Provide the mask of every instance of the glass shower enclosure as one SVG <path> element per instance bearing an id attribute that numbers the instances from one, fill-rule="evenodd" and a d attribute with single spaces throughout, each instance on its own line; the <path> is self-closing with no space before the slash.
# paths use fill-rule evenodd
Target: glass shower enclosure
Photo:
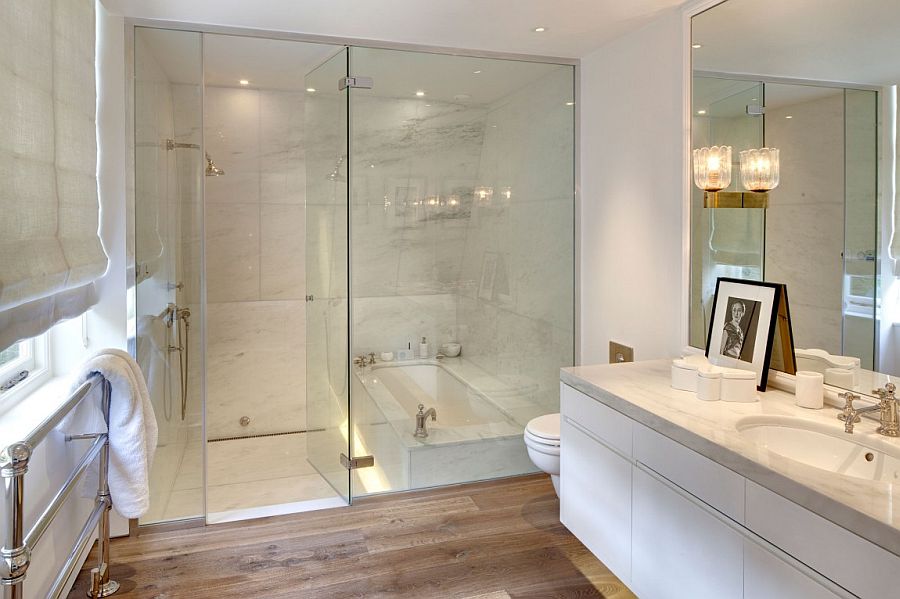
<path id="1" fill-rule="evenodd" d="M 574 65 L 315 43 L 292 40 L 134 26 L 134 193 L 132 197 L 135 280 L 132 298 L 135 350 L 147 377 L 161 431 L 151 482 L 151 512 L 140 524 L 191 518 L 218 522 L 349 504 L 354 497 L 535 472 L 522 438 L 530 418 L 559 411 L 559 368 L 574 364 L 575 216 L 575 72 Z"/>

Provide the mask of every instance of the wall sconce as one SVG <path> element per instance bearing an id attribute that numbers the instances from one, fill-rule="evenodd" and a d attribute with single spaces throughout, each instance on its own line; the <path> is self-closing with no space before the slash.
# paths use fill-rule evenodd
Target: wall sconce
<path id="1" fill-rule="evenodd" d="M 740 151 L 740 167 L 743 186 L 751 192 L 767 192 L 778 186 L 780 177 L 779 150 L 774 148 L 763 148 Z"/>
<path id="2" fill-rule="evenodd" d="M 710 148 L 700 148 L 693 151 L 694 164 L 693 165 L 695 185 L 704 191 L 704 208 L 768 208 L 768 192 L 779 184 L 779 151 L 773 148 L 751 149 L 740 152 L 741 177 L 745 192 L 722 192 L 731 182 L 731 146 L 714 146 Z"/>
<path id="3" fill-rule="evenodd" d="M 695 185 L 706 192 L 717 192 L 728 187 L 731 182 L 731 146 L 714 146 L 710 148 L 705 147 L 693 150 L 693 171 Z"/>

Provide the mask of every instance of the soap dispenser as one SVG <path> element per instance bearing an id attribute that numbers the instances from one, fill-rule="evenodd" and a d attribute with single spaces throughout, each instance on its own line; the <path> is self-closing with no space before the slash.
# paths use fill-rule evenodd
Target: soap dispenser
<path id="1" fill-rule="evenodd" d="M 420 343 L 419 348 L 419 358 L 428 358 L 428 349 L 429 349 L 426 337 L 423 336 Z"/>

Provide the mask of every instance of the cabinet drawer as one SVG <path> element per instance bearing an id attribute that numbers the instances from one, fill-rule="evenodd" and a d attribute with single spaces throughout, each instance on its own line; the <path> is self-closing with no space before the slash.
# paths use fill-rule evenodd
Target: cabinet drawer
<path id="1" fill-rule="evenodd" d="M 564 419 L 568 418 L 611 447 L 626 456 L 632 456 L 632 431 L 633 421 L 629 418 L 596 400 L 565 384 L 561 384 L 561 413 Z M 561 446 L 565 452 L 565 437 L 561 435 Z"/>
<path id="2" fill-rule="evenodd" d="M 561 432 L 565 435 L 565 450 L 561 453 L 560 486 L 560 518 L 563 524 L 599 559 L 621 580 L 627 585 L 631 576 L 632 464 L 610 449 L 587 435 L 564 419 Z"/>
<path id="3" fill-rule="evenodd" d="M 754 542 L 748 540 L 744 541 L 744 599 L 842 599 L 841 595 L 836 594 L 806 575 L 762 548 Z"/>
<path id="4" fill-rule="evenodd" d="M 668 438 L 642 425 L 635 423 L 634 428 L 634 458 L 729 517 L 739 523 L 744 523 L 744 478 L 728 469 Z"/>
<path id="5" fill-rule="evenodd" d="M 746 509 L 747 527 L 771 543 L 858 596 L 865 598 L 897 597 L 900 592 L 900 558 L 892 554 L 823 518 L 751 481 L 747 481 L 747 502 Z"/>

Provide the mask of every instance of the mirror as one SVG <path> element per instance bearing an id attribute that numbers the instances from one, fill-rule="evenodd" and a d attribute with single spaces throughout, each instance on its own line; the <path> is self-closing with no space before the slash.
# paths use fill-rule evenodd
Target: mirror
<path id="1" fill-rule="evenodd" d="M 787 287 L 798 369 L 824 372 L 827 383 L 867 393 L 900 372 L 900 270 L 900 235 L 895 236 L 895 174 L 897 170 L 896 84 L 900 81 L 900 3 L 890 0 L 848 3 L 843 0 L 728 0 L 692 17 L 692 149 L 731 145 L 731 182 L 718 194 L 709 194 L 692 184 L 691 209 L 690 345 L 705 348 L 717 277 L 728 277 L 784 283 Z M 780 182 L 768 192 L 748 193 L 741 176 L 740 151 L 772 147 L 779 150 Z M 738 198 L 737 205 L 719 198 Z"/>

